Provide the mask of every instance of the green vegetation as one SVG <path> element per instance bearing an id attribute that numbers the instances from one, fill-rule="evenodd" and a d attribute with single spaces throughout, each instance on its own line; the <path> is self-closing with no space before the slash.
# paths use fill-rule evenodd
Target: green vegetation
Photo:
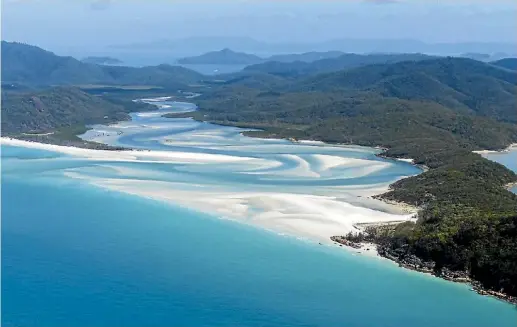
<path id="1" fill-rule="evenodd" d="M 83 133 L 86 125 L 100 123 L 109 123 L 130 118 L 128 113 L 138 111 L 154 110 L 154 106 L 132 102 L 135 98 L 151 96 L 168 96 L 203 79 L 203 75 L 182 67 L 166 65 L 138 68 L 118 66 L 106 66 L 80 61 L 70 57 L 61 57 L 37 47 L 25 44 L 2 41 L 2 131 L 3 135 L 45 142 L 99 148 L 111 148 L 106 146 L 80 140 L 76 135 Z"/>
<path id="2" fill-rule="evenodd" d="M 339 51 L 313 52 L 309 52 L 298 54 L 290 54 L 274 55 L 266 58 L 262 58 L 256 55 L 233 51 L 227 48 L 222 50 L 209 52 L 198 56 L 188 57 L 179 59 L 177 63 L 184 64 L 214 64 L 223 65 L 227 64 L 238 65 L 254 65 L 266 62 L 279 62 L 283 63 L 296 62 L 304 62 L 308 63 L 324 59 L 335 58 L 345 54 Z M 363 57 L 359 55 L 352 55 L 354 56 Z"/>
<path id="3" fill-rule="evenodd" d="M 310 51 L 312 52 L 308 52 L 297 54 L 290 54 L 274 55 L 266 59 L 266 61 L 273 62 L 282 62 L 286 63 L 293 62 L 314 62 L 319 60 L 326 59 L 335 58 L 344 55 L 344 53 L 340 51 L 324 51 L 320 52 L 314 51 Z"/>
<path id="4" fill-rule="evenodd" d="M 466 52 L 468 53 L 463 53 L 458 56 L 460 57 L 467 58 L 486 62 L 490 60 L 491 56 L 490 54 L 473 52 Z"/>
<path id="5" fill-rule="evenodd" d="M 81 61 L 85 63 L 103 65 L 118 65 L 123 63 L 122 61 L 116 58 L 111 57 L 107 56 L 88 56 L 90 57 L 83 58 Z"/>
<path id="6" fill-rule="evenodd" d="M 37 86 L 98 84 L 119 85 L 149 85 L 176 88 L 183 88 L 202 79 L 203 75 L 188 69 L 177 66 L 163 65 L 139 68 L 119 66 L 106 66 L 82 62 L 71 57 L 61 57 L 37 47 L 19 43 L 14 43 L 2 41 L 1 47 L 2 61 L 2 82 L 24 84 Z"/>
<path id="7" fill-rule="evenodd" d="M 116 146 L 112 146 L 100 143 L 90 141 L 86 141 L 77 136 L 87 132 L 88 128 L 83 125 L 75 125 L 77 126 L 65 127 L 56 129 L 51 132 L 43 133 L 22 133 L 13 136 L 19 139 L 35 142 L 78 147 L 99 150 L 128 150 L 124 148 Z"/>
<path id="8" fill-rule="evenodd" d="M 416 256 L 421 259 L 435 262 L 440 269 L 462 270 L 487 288 L 517 296 L 516 264 L 517 234 L 515 227 L 517 212 L 517 196 L 506 189 L 503 185 L 517 181 L 516 173 L 471 151 L 483 149 L 501 149 L 517 140 L 516 84 L 517 74 L 469 59 L 444 58 L 440 59 L 361 67 L 351 70 L 286 81 L 273 88 L 262 85 L 254 87 L 236 82 L 226 83 L 199 98 L 199 112 L 189 114 L 194 118 L 227 125 L 263 129 L 249 133 L 254 136 L 312 139 L 333 142 L 385 147 L 382 156 L 413 158 L 417 164 L 425 165 L 431 169 L 419 175 L 401 180 L 392 185 L 390 191 L 378 198 L 403 202 L 421 207 L 418 224 L 406 225 L 385 240 L 384 246 L 399 257 Z"/>
<path id="9" fill-rule="evenodd" d="M 238 65 L 248 65 L 263 62 L 263 59 L 255 55 L 232 51 L 232 50 L 226 48 L 219 51 L 215 51 L 206 53 L 198 56 L 182 58 L 178 60 L 178 63 L 183 64 L 201 64 Z"/>
<path id="10" fill-rule="evenodd" d="M 2 135 L 50 143 L 92 147 L 91 142 L 84 142 L 75 135 L 85 133 L 87 124 L 108 123 L 128 119 L 130 112 L 153 110 L 154 107 L 143 103 L 120 100 L 114 98 L 109 101 L 83 92 L 75 88 L 58 87 L 45 91 L 26 93 L 14 93 L 4 91 L 2 95 L 2 126 Z M 109 148 L 95 143 L 95 148 Z"/>
<path id="11" fill-rule="evenodd" d="M 293 89 L 300 91 L 328 91 L 351 90 L 371 91 L 384 96 L 412 100 L 421 100 L 435 102 L 460 112 L 479 114 L 499 120 L 517 123 L 516 99 L 517 77 L 516 72 L 499 69 L 490 65 L 470 59 L 460 58 L 444 58 L 442 59 L 404 62 L 388 65 L 372 65 L 351 70 L 320 75 L 307 79 L 294 85 Z"/>
<path id="12" fill-rule="evenodd" d="M 499 67 L 515 71 L 517 71 L 517 58 L 504 58 L 506 59 L 502 59 L 495 61 L 491 62 L 491 64 Z"/>
<path id="13" fill-rule="evenodd" d="M 304 60 L 310 53 L 304 56 L 300 55 L 300 59 L 287 63 L 285 61 L 285 57 L 279 56 L 276 60 L 274 56 L 266 62 L 246 67 L 243 71 L 250 72 L 258 72 L 271 74 L 286 77 L 297 77 L 307 75 L 312 75 L 337 71 L 346 69 L 350 69 L 375 64 L 383 64 L 394 63 L 404 61 L 417 61 L 431 58 L 433 57 L 422 54 L 371 54 L 367 55 L 351 54 L 342 54 L 339 56 L 335 56 L 335 53 L 326 54 L 324 58 L 314 61 Z"/>
<path id="14" fill-rule="evenodd" d="M 506 215 L 498 213 L 489 214 L 478 212 L 475 208 L 458 205 L 452 205 L 443 207 L 435 207 L 431 210 L 434 215 L 425 214 L 419 223 L 411 225 L 405 224 L 397 227 L 392 235 L 377 240 L 384 252 L 400 262 L 407 262 L 409 258 L 416 257 L 433 264 L 433 270 L 438 271 L 446 269 L 463 273 L 474 280 L 482 288 L 512 296 L 514 300 L 517 293 L 516 283 L 517 277 L 517 218 L 514 211 Z"/>

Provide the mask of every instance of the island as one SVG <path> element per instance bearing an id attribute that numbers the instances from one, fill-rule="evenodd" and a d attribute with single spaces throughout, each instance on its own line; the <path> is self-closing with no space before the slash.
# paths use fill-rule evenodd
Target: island
<path id="1" fill-rule="evenodd" d="M 264 59 L 252 54 L 248 54 L 241 52 L 235 52 L 230 49 L 226 48 L 219 51 L 215 51 L 206 53 L 198 56 L 181 58 L 176 61 L 180 64 L 208 64 L 231 65 L 247 65 L 259 63 L 264 61 Z"/>
<path id="2" fill-rule="evenodd" d="M 123 64 L 123 61 L 119 60 L 119 59 L 107 56 L 89 56 L 87 57 L 82 59 L 81 61 L 85 63 L 95 64 L 102 65 L 119 65 Z"/>

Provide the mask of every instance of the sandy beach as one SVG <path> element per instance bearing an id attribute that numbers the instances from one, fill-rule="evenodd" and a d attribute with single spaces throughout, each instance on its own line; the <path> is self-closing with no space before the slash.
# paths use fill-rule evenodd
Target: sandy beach
<path id="1" fill-rule="evenodd" d="M 517 143 L 512 143 L 514 144 L 511 144 L 506 148 L 502 150 L 484 150 L 472 151 L 475 153 L 482 154 L 480 155 L 486 154 L 503 153 L 508 152 L 513 150 L 517 150 Z"/>
<path id="2" fill-rule="evenodd" d="M 124 168 L 108 163 L 127 162 L 172 164 L 219 165 L 234 164 L 245 165 L 245 169 L 252 173 L 277 166 L 276 162 L 258 158 L 214 154 L 168 151 L 117 151 L 95 150 L 31 142 L 2 137 L 1 144 L 46 150 L 94 161 L 117 172 L 117 176 L 125 178 L 107 178 L 91 176 L 78 170 L 70 169 L 65 172 L 67 177 L 83 179 L 92 184 L 113 190 L 173 203 L 184 207 L 209 213 L 220 217 L 258 226 L 266 229 L 328 244 L 332 243 L 330 237 L 336 235 L 342 235 L 358 230 L 355 224 L 413 220 L 417 209 L 400 203 L 384 203 L 371 197 L 389 190 L 387 184 L 329 186 L 321 191 L 308 193 L 300 192 L 283 192 L 280 187 L 275 191 L 268 190 L 258 191 L 241 190 L 215 185 L 199 185 L 195 183 L 149 180 L 126 177 L 132 175 L 142 176 L 153 174 L 159 178 L 158 172 Z M 372 163 L 362 159 L 346 158 L 330 155 L 313 155 L 318 164 L 317 169 L 299 156 L 286 154 L 286 158 L 296 163 L 295 167 L 281 173 L 302 178 L 318 179 L 323 172 L 342 166 L 357 168 L 357 176 L 377 171 L 390 163 L 378 161 Z M 374 245 L 369 250 L 359 251 L 375 255 Z"/>

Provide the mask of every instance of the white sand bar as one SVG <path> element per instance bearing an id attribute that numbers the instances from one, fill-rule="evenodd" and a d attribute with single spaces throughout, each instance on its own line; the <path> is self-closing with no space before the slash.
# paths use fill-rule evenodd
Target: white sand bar
<path id="1" fill-rule="evenodd" d="M 365 176 L 390 166 L 390 162 L 352 158 L 331 154 L 303 154 L 312 160 L 306 160 L 300 155 L 286 153 L 270 157 L 256 157 L 182 151 L 137 151 L 133 150 L 121 151 L 93 150 L 24 141 L 4 137 L 0 139 L 1 144 L 52 151 L 96 162 L 106 176 L 89 176 L 92 167 L 64 169 L 63 173 L 70 178 L 79 178 L 101 187 L 172 203 L 276 231 L 323 242 L 330 242 L 330 236 L 342 235 L 355 230 L 354 224 L 408 220 L 414 218 L 414 210 L 388 210 L 391 205 L 372 199 L 372 195 L 385 191 L 389 184 L 332 185 L 324 183 L 335 179 Z M 154 171 L 146 165 L 137 168 L 117 167 L 119 162 L 138 163 L 183 164 L 175 174 L 188 171 L 188 181 L 174 180 L 174 175 L 163 180 L 147 180 L 143 177 L 159 178 L 166 175 L 169 171 Z M 275 185 L 275 178 L 294 182 L 316 181 L 322 184 L 292 185 Z M 262 183 L 255 186 L 252 182 L 232 182 L 232 177 L 238 180 L 244 175 Z M 348 169 L 352 175 L 344 177 L 341 169 Z M 283 159 L 290 163 L 290 168 L 283 169 Z M 214 132 L 203 132 L 208 138 L 218 134 Z M 205 175 L 209 177 L 207 182 L 203 179 Z M 222 174 L 229 174 L 226 180 Z M 297 147 L 304 145 L 291 145 Z"/>

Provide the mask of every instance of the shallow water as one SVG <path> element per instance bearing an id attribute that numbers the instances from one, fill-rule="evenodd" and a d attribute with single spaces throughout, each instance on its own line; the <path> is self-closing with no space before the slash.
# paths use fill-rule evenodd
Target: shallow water
<path id="1" fill-rule="evenodd" d="M 171 202 L 162 202 L 106 189 L 137 181 L 138 192 L 159 182 L 161 192 L 194 192 L 189 194 L 212 194 L 208 201 L 223 194 L 288 192 L 302 196 L 306 193 L 323 195 L 336 194 L 351 201 L 362 190 L 419 172 L 409 164 L 377 158 L 373 149 L 357 147 L 335 147 L 293 144 L 283 140 L 258 140 L 240 136 L 240 130 L 183 120 L 166 120 L 146 114 L 112 127 L 97 127 L 86 137 L 106 140 L 110 143 L 180 153 L 181 157 L 149 160 L 144 154 L 134 160 L 96 160 L 40 150 L 2 145 L 2 326 L 365 326 L 516 326 L 517 312 L 514 307 L 492 298 L 479 296 L 466 285 L 451 283 L 426 275 L 402 269 L 388 261 L 359 255 L 334 246 L 324 246 L 220 218 L 220 213 L 206 214 L 176 206 Z M 171 104 L 166 110 L 189 110 L 186 104 Z"/>
<path id="2" fill-rule="evenodd" d="M 125 192 L 167 201 L 215 214 L 222 217 L 236 219 L 280 232 L 329 242 L 330 236 L 344 234 L 355 229 L 354 223 L 373 221 L 393 221 L 410 219 L 412 214 L 403 209 L 372 199 L 372 195 L 385 192 L 389 184 L 401 178 L 419 173 L 419 169 L 406 162 L 385 159 L 377 157 L 378 150 L 359 146 L 331 146 L 316 142 L 295 143 L 285 140 L 259 139 L 242 136 L 243 129 L 210 124 L 187 119 L 174 119 L 162 118 L 163 114 L 170 112 L 183 112 L 195 110 L 195 104 L 149 99 L 147 101 L 160 107 L 160 111 L 132 114 L 132 120 L 109 126 L 95 126 L 82 137 L 88 140 L 137 149 L 146 150 L 136 154 L 137 160 L 118 162 L 108 160 L 92 162 L 88 160 L 84 161 L 84 167 L 76 166 L 65 169 L 67 176 L 89 180 L 93 184 Z M 152 150 L 152 158 L 145 156 L 147 150 Z"/>
<path id="3" fill-rule="evenodd" d="M 375 156 L 378 151 L 370 148 L 354 146 L 330 146 L 318 144 L 295 144 L 286 140 L 257 139 L 243 136 L 240 128 L 226 127 L 185 119 L 169 119 L 160 117 L 165 113 L 191 111 L 196 107 L 188 103 L 169 102 L 153 102 L 158 105 L 172 107 L 163 109 L 155 113 L 133 114 L 131 122 L 123 122 L 110 126 L 96 126 L 84 135 L 84 139 L 120 146 L 143 149 L 222 155 L 235 158 L 254 159 L 254 160 L 217 163 L 206 165 L 198 165 L 194 162 L 177 168 L 190 180 L 198 177 L 204 181 L 211 180 L 220 185 L 221 183 L 234 185 L 240 189 L 249 185 L 264 186 L 288 188 L 289 192 L 295 191 L 301 186 L 312 187 L 311 192 L 319 192 L 315 187 L 352 185 L 372 185 L 389 183 L 406 176 L 417 174 L 421 171 L 408 163 L 382 159 Z M 170 170 L 170 165 L 154 165 L 153 170 Z M 332 167 L 325 163 L 327 159 L 342 160 L 343 163 L 335 162 Z M 346 159 L 357 159 L 357 162 L 347 163 Z"/>
<path id="4" fill-rule="evenodd" d="M 504 165 L 515 172 L 517 172 L 517 148 L 514 147 L 508 151 L 496 153 L 495 152 L 491 153 L 483 154 L 486 158 L 502 164 Z M 517 194 L 517 186 L 514 187 L 509 190 Z"/>

